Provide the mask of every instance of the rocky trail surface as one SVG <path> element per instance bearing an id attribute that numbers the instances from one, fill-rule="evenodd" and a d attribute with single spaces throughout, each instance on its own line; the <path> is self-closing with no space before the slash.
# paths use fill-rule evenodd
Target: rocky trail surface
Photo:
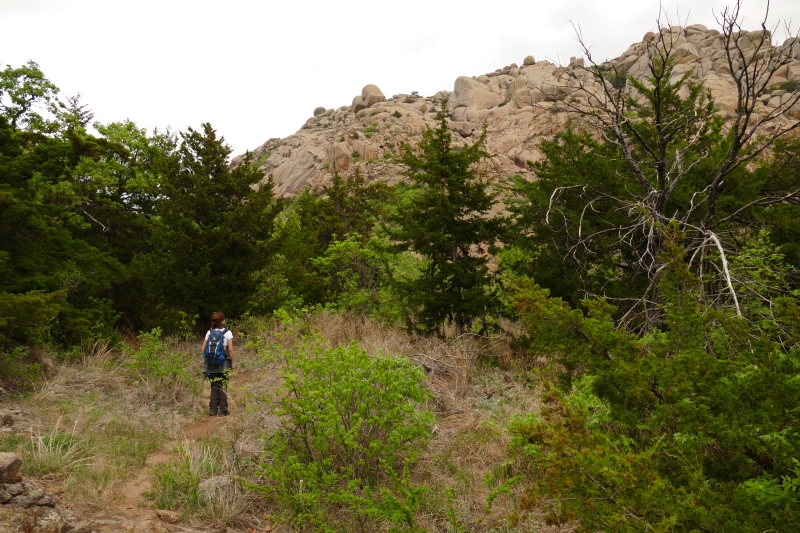
<path id="1" fill-rule="evenodd" d="M 170 511 L 142 508 L 144 494 L 152 489 L 151 471 L 160 464 L 168 462 L 182 442 L 170 440 L 148 455 L 143 466 L 115 486 L 113 492 L 120 497 L 109 501 L 66 501 L 62 494 L 56 495 L 48 491 L 47 487 L 37 480 L 20 476 L 22 458 L 17 454 L 0 452 L 0 531 L 10 533 L 179 533 L 197 531 L 225 531 L 226 526 L 222 524 L 203 529 L 175 524 L 179 517 L 178 513 Z M 205 439 L 217 433 L 237 415 L 235 398 L 231 396 L 231 415 L 227 417 L 213 417 L 205 416 L 183 428 L 183 438 L 191 441 Z M 256 370 L 235 373 L 231 377 L 232 384 L 243 384 L 259 376 Z M 22 413 L 12 408 L 3 411 Z"/>
<path id="2" fill-rule="evenodd" d="M 456 143 L 472 143 L 481 136 L 484 120 L 488 126 L 487 149 L 494 156 L 488 163 L 498 180 L 516 175 L 533 179 L 528 163 L 538 161 L 543 157 L 538 148 L 539 141 L 563 129 L 568 118 L 597 107 L 605 97 L 597 76 L 584 58 L 571 58 L 569 64 L 562 66 L 527 56 L 519 66 L 515 63 L 482 75 L 457 77 L 452 90 L 443 90 L 428 98 L 413 94 L 397 94 L 388 99 L 375 85 L 366 85 L 350 104 L 334 109 L 318 108 L 296 134 L 280 139 L 273 137 L 253 151 L 254 164 L 273 177 L 276 194 L 292 197 L 307 187 L 318 193 L 336 171 L 346 177 L 357 169 L 370 180 L 379 180 L 392 184 L 402 180 L 403 167 L 394 163 L 392 158 L 404 143 L 415 144 L 426 127 L 435 127 L 436 109 L 445 103 Z M 628 76 L 642 81 L 647 74 L 654 38 L 668 44 L 676 60 L 673 81 L 688 73 L 690 82 L 703 82 L 720 114 L 731 117 L 737 107 L 737 92 L 731 70 L 741 69 L 738 61 L 728 64 L 724 40 L 720 32 L 701 25 L 664 27 L 659 37 L 651 31 L 618 57 L 597 66 L 607 72 L 624 72 Z M 770 34 L 764 31 L 742 32 L 733 40 L 742 53 L 741 63 L 754 55 L 785 54 L 800 59 L 800 39 L 789 39 L 780 46 L 759 46 Z M 771 89 L 800 79 L 800 61 L 794 60 L 777 70 L 767 84 Z M 791 97 L 790 92 L 774 89 L 763 95 L 756 108 L 763 115 L 785 104 Z M 800 120 L 800 103 L 786 109 L 782 121 Z M 629 85 L 624 90 L 625 95 L 641 102 L 644 98 Z M 233 160 L 234 165 L 241 163 L 243 155 Z M 688 87 L 683 86 L 683 95 L 688 94 Z"/>

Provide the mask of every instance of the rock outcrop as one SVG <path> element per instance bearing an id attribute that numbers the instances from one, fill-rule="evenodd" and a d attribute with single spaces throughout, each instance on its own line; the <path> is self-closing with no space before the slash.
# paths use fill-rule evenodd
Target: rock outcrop
<path id="1" fill-rule="evenodd" d="M 73 522 L 54 496 L 38 488 L 31 483 L 22 481 L 19 475 L 19 471 L 22 466 L 22 459 L 17 453 L 0 453 L 0 531 L 8 533 L 70 533 L 76 529 Z"/>
<path id="2" fill-rule="evenodd" d="M 566 109 L 588 109 L 605 98 L 600 80 L 584 59 L 573 57 L 565 67 L 546 61 L 536 61 L 531 54 L 523 59 L 519 67 L 515 62 L 494 71 L 474 76 L 458 76 L 451 91 L 443 90 L 430 97 L 421 97 L 415 94 L 399 94 L 387 99 L 376 85 L 366 85 L 350 104 L 331 111 L 318 108 L 298 133 L 283 139 L 271 139 L 253 152 L 266 174 L 273 176 L 277 195 L 293 196 L 307 187 L 317 191 L 337 172 L 347 175 L 357 168 L 370 180 L 381 180 L 391 184 L 401 180 L 404 168 L 392 161 L 401 145 L 418 143 L 420 133 L 429 127 L 436 127 L 435 117 L 444 100 L 455 143 L 472 143 L 481 135 L 483 121 L 488 123 L 487 149 L 494 157 L 487 163 L 499 178 L 518 174 L 533 180 L 529 164 L 542 158 L 537 144 L 543 136 L 551 136 L 563 128 L 570 114 Z M 729 64 L 725 55 L 723 35 L 700 24 L 683 27 L 675 26 L 644 34 L 642 41 L 632 44 L 621 56 L 597 66 L 603 70 L 641 79 L 648 74 L 648 46 L 671 46 L 676 60 L 673 81 L 687 74 L 692 82 L 703 81 L 720 115 L 728 118 L 736 112 L 737 100 L 733 77 L 761 42 L 772 38 L 768 31 L 742 32 L 734 36 L 744 56 Z M 781 84 L 800 80 L 800 61 L 794 61 L 778 70 L 770 81 L 771 90 L 758 104 L 764 113 L 786 103 L 791 95 L 776 88 Z M 800 39 L 790 39 L 769 49 L 800 58 Z M 787 110 L 782 120 L 800 120 L 800 105 Z M 627 96 L 641 101 L 642 97 L 629 85 L 624 89 Z M 266 152 L 272 153 L 267 159 L 261 159 Z M 688 86 L 681 92 L 688 95 Z"/>

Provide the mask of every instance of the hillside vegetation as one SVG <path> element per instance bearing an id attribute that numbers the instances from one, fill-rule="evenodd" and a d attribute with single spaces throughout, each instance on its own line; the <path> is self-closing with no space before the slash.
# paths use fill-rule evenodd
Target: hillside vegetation
<path id="1" fill-rule="evenodd" d="M 773 47 L 768 28 L 746 33 L 735 8 L 722 13 L 720 31 L 664 24 L 616 61 L 593 64 L 590 52 L 556 73 L 541 65 L 542 87 L 529 87 L 537 62 L 510 75 L 506 101 L 496 94 L 506 73 L 457 80 L 454 93 L 427 100 L 414 129 L 397 105 L 389 105 L 377 87 L 367 86 L 349 110 L 320 110 L 317 117 L 340 117 L 348 129 L 313 182 L 269 174 L 292 158 L 292 151 L 266 145 L 230 164 L 231 150 L 209 124 L 179 133 L 140 130 L 133 122 L 100 124 L 77 98 L 62 99 L 34 62 L 0 72 L 0 372 L 9 402 L 32 420 L 0 433 L 0 447 L 25 457 L 23 474 L 62 494 L 63 502 L 96 499 L 173 510 L 183 526 L 286 531 L 796 531 L 800 526 L 800 233 L 798 39 Z M 198 339 L 217 310 L 225 311 L 240 348 L 230 386 L 234 415 L 223 421 L 205 418 Z M 550 120 L 549 133 L 535 139 L 536 158 L 521 158 L 525 171 L 510 173 L 489 115 L 504 107 Z M 373 154 L 373 135 L 391 139 L 381 149 Z M 300 133 L 326 126 L 311 119 Z"/>

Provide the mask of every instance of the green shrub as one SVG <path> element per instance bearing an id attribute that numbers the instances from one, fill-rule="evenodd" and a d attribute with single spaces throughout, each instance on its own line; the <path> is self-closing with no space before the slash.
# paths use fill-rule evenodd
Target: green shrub
<path id="1" fill-rule="evenodd" d="M 792 81 L 788 81 L 771 88 L 770 91 L 771 92 L 775 90 L 782 90 L 789 93 L 795 92 L 800 86 L 800 82 L 796 80 Z"/>
<path id="2" fill-rule="evenodd" d="M 256 169 L 264 165 L 267 160 L 271 155 L 271 151 L 265 151 L 258 159 L 251 162 L 251 166 Z"/>
<path id="3" fill-rule="evenodd" d="M 365 136 L 369 138 L 375 133 L 378 132 L 378 126 L 377 122 L 373 122 L 364 131 Z"/>
<path id="4" fill-rule="evenodd" d="M 66 291 L 60 291 L 49 293 L 41 291 L 31 291 L 25 294 L 0 292 L 0 340 L 7 338 L 36 345 L 42 345 L 50 341 L 49 329 L 51 324 L 57 319 L 59 313 L 63 310 Z"/>
<path id="5" fill-rule="evenodd" d="M 560 494 L 547 520 L 561 524 L 580 518 L 585 531 L 797 531 L 800 526 L 798 507 L 800 431 L 800 349 L 794 344 L 800 333 L 800 305 L 787 298 L 776 298 L 774 314 L 787 324 L 791 342 L 784 345 L 774 341 L 756 324 L 765 322 L 753 313 L 755 325 L 709 305 L 702 297 L 699 280 L 687 268 L 677 224 L 668 226 L 661 260 L 665 266 L 660 288 L 663 296 L 664 327 L 640 337 L 617 327 L 612 317 L 615 309 L 604 300 L 585 300 L 587 312 L 572 308 L 526 278 L 510 278 L 506 286 L 529 330 L 531 353 L 546 356 L 561 369 L 562 387 L 552 387 L 543 398 L 548 405 L 539 414 L 520 418 L 509 429 L 534 471 L 541 473 L 531 485 L 530 498 Z"/>
<path id="6" fill-rule="evenodd" d="M 155 328 L 151 332 L 141 334 L 138 339 L 140 343 L 138 348 L 130 348 L 126 350 L 127 369 L 134 385 L 146 401 L 160 400 L 169 403 L 180 400 L 185 392 L 199 396 L 202 386 L 199 374 L 203 364 L 198 354 L 184 353 L 172 348 L 168 340 L 162 339 L 160 328 Z"/>
<path id="7" fill-rule="evenodd" d="M 595 78 L 599 81 L 601 78 L 600 74 L 609 81 L 614 88 L 621 89 L 627 85 L 627 74 L 624 68 L 611 67 L 597 66 L 592 67 L 595 72 Z"/>
<path id="8" fill-rule="evenodd" d="M 197 509 L 199 505 L 199 489 L 200 477 L 193 467 L 190 456 L 182 445 L 179 449 L 179 457 L 157 465 L 151 473 L 154 477 L 153 490 L 146 495 L 155 500 L 156 509 L 180 510 L 185 509 Z"/>
<path id="9" fill-rule="evenodd" d="M 394 116 L 395 118 L 399 118 L 402 117 L 402 114 L 398 111 L 397 110 L 391 115 Z"/>
<path id="10" fill-rule="evenodd" d="M 301 527 L 313 527 L 320 531 L 349 530 L 375 530 L 368 525 L 391 522 L 404 527 L 403 531 L 415 531 L 413 516 L 423 490 L 411 485 L 408 478 L 408 466 L 419 456 L 434 424 L 433 414 L 417 409 L 417 405 L 431 398 L 430 393 L 422 385 L 422 372 L 405 358 L 381 355 L 372 358 L 355 344 L 331 349 L 318 338 L 310 335 L 292 349 L 284 349 L 274 358 L 282 364 L 283 389 L 275 394 L 275 413 L 281 417 L 279 429 L 272 439 L 271 460 L 263 465 L 265 475 L 271 483 L 253 488 L 273 499 L 283 514 L 277 518 L 292 522 Z M 284 313 L 284 323 L 292 323 L 291 319 Z"/>

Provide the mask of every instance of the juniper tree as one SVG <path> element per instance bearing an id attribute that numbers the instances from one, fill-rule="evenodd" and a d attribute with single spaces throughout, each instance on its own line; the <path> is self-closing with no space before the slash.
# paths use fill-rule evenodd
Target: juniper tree
<path id="1" fill-rule="evenodd" d="M 273 197 L 272 181 L 257 186 L 264 174 L 249 165 L 250 153 L 242 164 L 231 170 L 228 163 L 231 149 L 209 124 L 204 123 L 202 132 L 191 129 L 181 134 L 182 142 L 176 153 L 164 163 L 163 197 L 157 208 L 158 218 L 152 232 L 153 253 L 141 258 L 139 265 L 152 299 L 176 309 L 185 309 L 206 316 L 216 309 L 225 309 L 231 316 L 243 312 L 246 299 L 255 288 L 254 273 L 264 266 L 268 258 L 268 246 L 275 218 L 284 204 Z"/>
<path id="2" fill-rule="evenodd" d="M 416 309 L 414 318 L 422 328 L 430 331 L 439 329 L 447 320 L 453 322 L 457 336 L 463 334 L 476 318 L 485 318 L 497 305 L 486 253 L 499 237 L 503 219 L 488 214 L 497 201 L 485 172 L 478 171 L 477 164 L 490 155 L 485 151 L 486 127 L 478 140 L 472 146 L 454 146 L 443 101 L 442 108 L 436 116 L 439 126 L 435 129 L 428 128 L 423 134 L 416 153 L 406 143 L 399 161 L 408 166 L 407 177 L 420 190 L 389 218 L 391 238 L 396 241 L 395 251 L 409 250 L 422 255 L 426 262 L 418 279 L 395 281 L 396 288 L 407 296 Z"/>

